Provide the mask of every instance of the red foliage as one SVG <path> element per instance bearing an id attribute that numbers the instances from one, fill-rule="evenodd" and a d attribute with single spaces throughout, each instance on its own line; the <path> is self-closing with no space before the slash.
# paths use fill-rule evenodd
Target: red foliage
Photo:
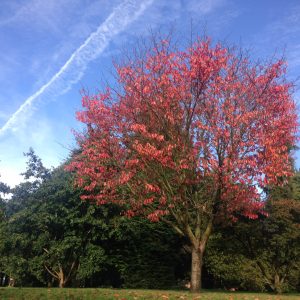
<path id="1" fill-rule="evenodd" d="M 87 192 L 83 199 L 93 200 L 100 204 L 112 202 L 124 205 L 128 208 L 127 215 L 132 216 L 138 213 L 144 214 L 154 221 L 171 212 L 179 212 L 182 208 L 197 209 L 209 199 L 212 213 L 224 213 L 233 215 L 236 211 L 254 219 L 261 207 L 257 186 L 263 187 L 269 184 L 277 184 L 277 177 L 286 177 L 291 174 L 288 147 L 295 144 L 297 129 L 297 119 L 295 105 L 291 95 L 292 85 L 286 81 L 284 76 L 286 69 L 284 61 L 280 60 L 274 63 L 254 65 L 246 58 L 219 45 L 212 45 L 209 40 L 200 40 L 185 51 L 171 51 L 169 43 L 164 41 L 153 49 L 144 57 L 133 60 L 122 66 L 117 66 L 118 78 L 121 89 L 116 92 L 109 90 L 94 96 L 83 96 L 82 103 L 84 110 L 77 113 L 78 120 L 88 125 L 87 132 L 77 137 L 82 151 L 74 160 L 68 168 L 77 171 L 77 183 Z"/>

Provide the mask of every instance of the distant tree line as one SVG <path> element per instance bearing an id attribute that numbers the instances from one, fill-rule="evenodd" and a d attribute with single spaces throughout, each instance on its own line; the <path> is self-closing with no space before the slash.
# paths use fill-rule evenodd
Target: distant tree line
<path id="1" fill-rule="evenodd" d="M 30 286 L 89 287 L 171 288 L 183 287 L 189 277 L 190 263 L 189 246 L 186 240 L 179 237 L 166 223 L 158 223 L 137 217 L 131 218 L 125 217 L 120 209 L 112 204 L 101 206 L 80 200 L 81 190 L 74 187 L 74 177 L 72 173 L 65 171 L 64 164 L 51 170 L 44 167 L 40 159 L 31 148 L 26 154 L 28 158 L 27 169 L 23 174 L 25 181 L 11 189 L 6 184 L 0 183 L 1 206 L 0 237 L 0 285 Z M 287 184 L 280 187 L 270 187 L 264 191 L 266 200 L 266 213 L 255 220 L 244 217 L 238 222 L 215 224 L 215 229 L 207 247 L 204 262 L 202 283 L 204 288 L 214 288 L 280 292 L 300 290 L 300 173 L 296 172 Z M 3 196 L 10 193 L 10 198 Z"/>

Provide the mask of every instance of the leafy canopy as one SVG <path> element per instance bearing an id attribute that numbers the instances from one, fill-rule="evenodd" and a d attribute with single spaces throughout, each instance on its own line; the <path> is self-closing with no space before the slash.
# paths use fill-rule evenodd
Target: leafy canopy
<path id="1" fill-rule="evenodd" d="M 254 219 L 262 206 L 257 188 L 276 183 L 278 177 L 285 177 L 291 174 L 288 147 L 296 143 L 297 119 L 295 104 L 292 98 L 292 84 L 286 81 L 284 77 L 286 70 L 284 61 L 280 60 L 273 63 L 254 64 L 246 57 L 219 44 L 213 45 L 209 39 L 197 40 L 190 48 L 182 51 L 174 48 L 168 41 L 162 40 L 149 49 L 144 56 L 136 57 L 121 66 L 116 66 L 119 86 L 118 90 L 107 89 L 94 96 L 84 95 L 82 99 L 83 111 L 78 112 L 77 119 L 87 125 L 87 131 L 83 134 L 78 134 L 78 140 L 82 151 L 73 161 L 69 168 L 77 171 L 77 182 L 87 193 L 81 197 L 102 204 L 109 202 L 125 205 L 128 215 L 143 214 L 154 222 L 167 215 L 173 216 L 179 226 L 178 231 L 184 231 L 187 224 L 195 223 L 207 216 L 211 219 L 218 215 L 234 216 L 239 213 Z"/>

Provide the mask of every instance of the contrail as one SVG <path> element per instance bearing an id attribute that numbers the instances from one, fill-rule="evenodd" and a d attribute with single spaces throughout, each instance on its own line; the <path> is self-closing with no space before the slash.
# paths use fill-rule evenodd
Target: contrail
<path id="1" fill-rule="evenodd" d="M 33 105 L 38 99 L 42 95 L 48 92 L 54 92 L 56 95 L 61 94 L 69 90 L 74 83 L 78 82 L 83 75 L 88 63 L 98 57 L 102 53 L 114 36 L 115 36 L 122 31 L 131 23 L 139 17 L 154 0 L 126 0 L 116 7 L 113 11 L 107 18 L 85 41 L 70 57 L 67 61 L 55 75 L 35 93 L 26 99 L 16 112 L 11 115 L 11 116 L 0 130 L 0 135 L 10 129 L 14 128 L 20 119 L 26 118 L 33 109 Z"/>

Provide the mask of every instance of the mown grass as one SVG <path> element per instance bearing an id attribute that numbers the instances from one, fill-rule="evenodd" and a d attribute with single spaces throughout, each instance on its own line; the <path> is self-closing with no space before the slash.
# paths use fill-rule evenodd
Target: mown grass
<path id="1" fill-rule="evenodd" d="M 174 299 L 185 300 L 282 300 L 300 300 L 300 294 L 279 295 L 275 295 L 263 293 L 253 293 L 208 291 L 206 290 L 199 294 L 192 294 L 186 291 L 174 291 L 152 290 L 141 290 L 119 289 L 102 289 L 90 288 L 82 289 L 68 288 L 64 289 L 52 288 L 51 289 L 45 288 L 0 288 L 0 300 L 7 300 L 19 299 L 30 300 L 41 300 L 45 299 L 50 300 L 62 300 L 64 299 L 77 300 L 131 300 L 147 299 L 176 300 Z"/>

